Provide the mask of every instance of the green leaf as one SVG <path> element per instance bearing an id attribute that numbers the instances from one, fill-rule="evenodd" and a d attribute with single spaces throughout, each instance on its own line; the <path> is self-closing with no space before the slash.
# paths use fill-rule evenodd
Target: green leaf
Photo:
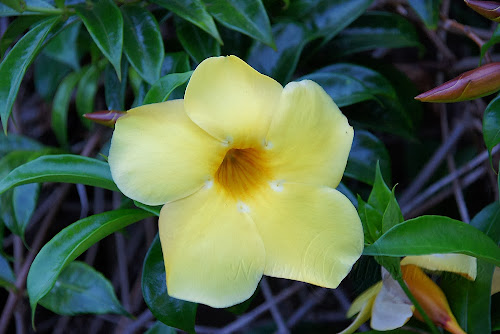
<path id="1" fill-rule="evenodd" d="M 38 303 L 54 286 L 59 275 L 64 268 L 86 250 L 100 240 L 112 233 L 124 228 L 129 225 L 152 215 L 142 210 L 132 209 L 122 209 L 102 213 L 82 219 L 70 225 L 61 231 L 42 248 L 34 260 L 30 268 L 27 279 L 27 290 L 32 311 L 32 320 L 34 321 L 35 308 Z"/>
<path id="2" fill-rule="evenodd" d="M 380 212 L 383 213 L 386 209 L 394 195 L 388 187 L 385 182 L 382 176 L 380 169 L 379 163 L 377 161 L 375 171 L 375 177 L 373 187 L 368 199 L 368 203 Z"/>
<path id="3" fill-rule="evenodd" d="M 121 6 L 125 30 L 123 44 L 125 54 L 130 63 L 147 83 L 154 84 L 160 78 L 160 72 L 164 56 L 164 48 L 162 36 L 157 22 L 153 15 L 142 6 L 134 5 Z"/>
<path id="4" fill-rule="evenodd" d="M 144 300 L 156 319 L 167 325 L 184 330 L 188 332 L 194 333 L 194 329 L 197 305 L 196 303 L 189 302 L 173 298 L 168 295 L 166 283 L 166 276 L 161 245 L 158 235 L 157 235 L 150 248 L 144 261 L 142 280 L 142 289 Z"/>
<path id="5" fill-rule="evenodd" d="M 37 22 L 45 18 L 45 16 L 35 15 L 30 16 L 21 16 L 10 22 L 6 30 L 2 36 L 0 40 L 0 58 L 6 52 L 13 42 L 14 43 L 16 41 L 18 36 L 20 35 L 31 26 Z"/>
<path id="6" fill-rule="evenodd" d="M 116 297 L 112 284 L 99 272 L 84 262 L 76 261 L 69 263 L 60 273 L 52 288 L 43 298 L 39 300 L 39 304 L 48 309 L 58 314 L 70 316 L 83 313 L 98 314 L 114 313 L 115 314 L 128 315 Z"/>
<path id="7" fill-rule="evenodd" d="M 162 322 L 157 321 L 145 334 L 176 334 L 177 332 L 175 329 L 162 323 Z"/>
<path id="8" fill-rule="evenodd" d="M 373 185 L 374 180 L 374 176 L 376 172 L 375 168 L 377 161 L 379 162 L 381 171 L 385 178 L 389 180 L 391 179 L 391 165 L 389 153 L 382 141 L 368 131 L 362 130 L 355 130 L 353 142 L 344 174 L 346 176 L 368 184 Z"/>
<path id="9" fill-rule="evenodd" d="M 199 0 L 152 0 L 151 2 L 155 3 L 173 12 L 179 16 L 197 26 L 212 36 L 222 45 L 222 40 L 217 29 L 212 17 L 207 11 L 204 4 Z"/>
<path id="10" fill-rule="evenodd" d="M 104 71 L 104 79 L 105 97 L 106 103 L 108 110 L 114 110 L 121 111 L 125 110 L 125 98 L 127 86 L 127 80 L 129 67 L 128 63 L 126 59 L 122 59 L 121 69 L 122 73 L 121 78 L 122 78 L 121 82 L 112 67 L 111 64 L 107 64 Z"/>
<path id="11" fill-rule="evenodd" d="M 483 121 L 483 137 L 487 148 L 490 155 L 493 147 L 500 143 L 500 95 L 499 95 L 489 103 L 484 112 Z"/>
<path id="12" fill-rule="evenodd" d="M 64 154 L 62 155 L 50 155 L 40 157 L 16 168 L 4 178 L 0 180 L 0 194 L 15 186 L 32 183 L 49 182 L 62 182 L 82 184 L 100 187 L 115 191 L 119 191 L 112 179 L 108 163 L 96 159 L 75 155 Z"/>
<path id="13" fill-rule="evenodd" d="M 163 205 L 153 206 L 147 205 L 137 201 L 134 201 L 134 203 L 137 207 L 149 212 L 157 216 L 158 217 L 160 216 L 160 212 Z"/>
<path id="14" fill-rule="evenodd" d="M 15 10 L 16 11 L 21 13 L 22 12 L 26 9 L 26 5 L 25 1 L 21 0 L 2 0 L 1 2 L 7 6 Z"/>
<path id="15" fill-rule="evenodd" d="M 49 57 L 42 51 L 41 53 L 34 62 L 34 82 L 36 91 L 45 101 L 50 102 L 53 98 L 58 86 L 65 76 L 71 71 L 71 67 L 64 63 L 62 63 Z"/>
<path id="16" fill-rule="evenodd" d="M 10 16 L 29 15 L 34 15 L 39 14 L 42 10 L 46 13 L 50 12 L 54 14 L 59 14 L 59 11 L 55 10 L 55 8 L 51 5 L 45 1 L 41 0 L 24 0 L 25 4 L 30 7 L 42 9 L 39 12 L 35 11 L 24 11 L 21 13 L 3 3 L 0 3 L 0 17 Z M 10 2 L 14 2 L 16 0 L 5 0 Z"/>
<path id="17" fill-rule="evenodd" d="M 363 255 L 379 255 L 396 257 L 410 255 L 422 255 L 440 253 L 461 253 L 483 259 L 498 266 L 500 263 L 500 250 L 496 244 L 487 236 L 477 229 L 465 223 L 446 217 L 428 215 L 408 220 L 392 228 L 383 235 L 372 245 L 365 247 Z"/>
<path id="18" fill-rule="evenodd" d="M 113 66 L 120 80 L 121 76 L 120 66 L 123 44 L 123 18 L 120 10 L 113 0 L 101 0 L 93 3 L 90 7 L 86 4 L 80 4 L 75 7 L 76 12 L 82 20 L 91 36 L 94 41 L 104 55 L 110 62 Z"/>
<path id="19" fill-rule="evenodd" d="M 358 203 L 358 213 L 363 226 L 365 244 L 372 244 L 379 238 L 382 233 L 382 225 L 383 213 L 376 209 L 368 203 L 364 202 L 362 198 L 358 195 L 357 201 Z"/>
<path id="20" fill-rule="evenodd" d="M 434 30 L 437 28 L 437 24 L 439 17 L 439 11 L 441 0 L 408 0 L 409 4 L 412 8 L 420 17 L 425 24 L 427 28 Z"/>
<path id="21" fill-rule="evenodd" d="M 482 60 L 487 51 L 493 46 L 499 43 L 500 43 L 500 26 L 497 26 L 490 39 L 485 43 L 481 46 L 480 55 L 480 60 Z"/>
<path id="22" fill-rule="evenodd" d="M 9 288 L 13 288 L 15 285 L 15 277 L 13 272 L 8 261 L 7 260 L 1 253 L 0 255 L 0 286 Z"/>
<path id="23" fill-rule="evenodd" d="M 44 53 L 53 59 L 66 64 L 76 71 L 80 68 L 77 46 L 77 41 L 81 26 L 81 22 L 77 21 L 75 23 L 64 26 L 62 31 L 53 38 L 44 48 Z"/>
<path id="24" fill-rule="evenodd" d="M 184 52 L 177 52 L 173 53 L 166 53 L 162 64 L 161 73 L 162 78 L 167 74 L 176 73 L 187 72 L 191 69 L 189 61 L 189 56 Z"/>
<path id="25" fill-rule="evenodd" d="M 20 135 L 13 134 L 5 135 L 2 133 L 0 133 L 0 158 L 6 154 L 12 151 L 18 151 L 22 150 L 29 151 L 34 151 L 41 150 L 44 146 L 36 141 L 27 137 Z"/>
<path id="26" fill-rule="evenodd" d="M 100 69 L 98 65 L 94 64 L 87 68 L 84 72 L 78 84 L 76 98 L 76 108 L 82 122 L 89 128 L 91 124 L 90 121 L 83 117 L 84 114 L 94 112 L 95 97 L 97 92 L 98 87 L 98 83 L 100 75 Z"/>
<path id="27" fill-rule="evenodd" d="M 67 117 L 69 106 L 74 88 L 82 76 L 85 70 L 71 73 L 65 77 L 57 89 L 54 98 L 52 106 L 51 125 L 58 141 L 63 147 L 67 147 L 68 143 L 67 138 Z"/>
<path id="28" fill-rule="evenodd" d="M 60 17 L 54 17 L 42 21 L 34 26 L 30 31 L 23 36 L 3 59 L 0 65 L 0 115 L 5 134 L 7 132 L 8 119 L 11 113 L 13 104 L 17 95 L 22 79 L 28 67 L 38 52 L 45 38 L 53 26 L 59 21 Z"/>
<path id="29" fill-rule="evenodd" d="M 291 22 L 289 23 L 277 23 L 272 28 L 272 33 L 276 42 L 276 50 L 260 42 L 255 42 L 250 50 L 248 58 L 248 63 L 259 72 L 270 76 L 282 84 L 285 84 L 289 82 L 294 72 L 303 49 L 307 42 L 306 33 L 304 26 L 298 23 Z"/>
<path id="30" fill-rule="evenodd" d="M 220 55 L 220 46 L 215 39 L 214 39 L 209 35 L 195 26 L 183 20 L 176 20 L 176 28 L 177 36 L 184 49 L 195 62 L 199 63 L 209 57 Z"/>
<path id="31" fill-rule="evenodd" d="M 404 221 L 403 214 L 402 216 L 401 210 L 398 203 L 395 197 L 394 190 L 393 188 L 391 196 L 383 215 L 382 222 L 382 232 L 384 233 L 396 225 Z"/>
<path id="32" fill-rule="evenodd" d="M 352 54 L 377 48 L 383 48 L 422 47 L 418 40 L 418 36 L 413 25 L 403 17 L 399 15 L 386 12 L 370 12 L 361 16 L 348 27 L 341 32 L 328 46 L 330 50 L 335 50 L 334 56 L 341 57 Z"/>
<path id="33" fill-rule="evenodd" d="M 238 31 L 264 43 L 274 48 L 275 46 L 272 35 L 269 19 L 261 0 L 255 0 L 251 1 L 243 0 L 203 0 L 207 9 L 217 21 L 230 29 Z"/>
<path id="34" fill-rule="evenodd" d="M 146 95 L 144 99 L 143 104 L 147 104 L 161 102 L 166 101 L 174 89 L 178 87 L 187 82 L 192 75 L 193 71 L 182 73 L 176 73 L 168 74 L 156 82 L 151 88 Z"/>

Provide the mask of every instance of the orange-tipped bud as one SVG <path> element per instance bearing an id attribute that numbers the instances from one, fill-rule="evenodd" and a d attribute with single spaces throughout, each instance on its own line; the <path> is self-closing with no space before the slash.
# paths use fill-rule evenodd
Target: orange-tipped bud
<path id="1" fill-rule="evenodd" d="M 457 77 L 441 85 L 419 95 L 415 99 L 425 102 L 457 102 L 479 98 L 494 93 L 500 89 L 500 62 L 496 62 L 494 63 L 490 63 L 464 73 Z"/>
<path id="2" fill-rule="evenodd" d="M 496 22 L 500 22 L 500 2 L 488 1 L 465 0 L 465 3 L 472 9 L 481 15 L 487 18 Z"/>
<path id="3" fill-rule="evenodd" d="M 83 116 L 88 119 L 99 124 L 100 124 L 113 128 L 117 120 L 117 119 L 126 114 L 126 112 L 111 110 L 107 110 L 103 111 L 99 111 L 91 113 L 85 114 Z"/>
<path id="4" fill-rule="evenodd" d="M 401 267 L 403 278 L 412 294 L 426 313 L 436 325 L 441 327 L 454 334 L 466 334 L 458 324 L 452 313 L 446 298 L 442 290 L 418 267 L 414 265 L 405 265 Z M 423 320 L 422 316 L 416 310 L 414 314 L 419 320 Z"/>

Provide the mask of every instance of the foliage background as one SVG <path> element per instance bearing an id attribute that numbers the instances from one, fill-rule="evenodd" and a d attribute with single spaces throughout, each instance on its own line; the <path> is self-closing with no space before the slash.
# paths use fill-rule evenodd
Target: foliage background
<path id="1" fill-rule="evenodd" d="M 499 60 L 494 44 L 500 40 L 496 24 L 471 11 L 462 1 L 438 0 L 285 0 L 89 1 L 1 0 L 0 5 L 0 116 L 7 135 L 0 134 L 0 235 L 1 239 L 0 278 L 1 332 L 33 333 L 30 317 L 33 309 L 37 333 L 174 332 L 156 318 L 171 326 L 201 333 L 242 331 L 247 332 L 329 332 L 341 330 L 349 324 L 344 314 L 353 298 L 381 277 L 379 266 L 372 255 L 399 256 L 416 252 L 417 245 L 427 244 L 426 253 L 432 253 L 441 245 L 482 258 L 479 263 L 480 277 L 473 283 L 447 276 L 440 280 L 460 324 L 471 333 L 486 333 L 500 328 L 498 295 L 491 304 L 488 288 L 493 267 L 500 259 L 494 247 L 500 237 L 498 184 L 494 166 L 498 166 L 497 144 L 500 125 L 500 106 L 497 98 L 489 97 L 453 104 L 423 105 L 412 97 L 477 66 L 482 61 Z M 365 230 L 366 253 L 338 290 L 327 290 L 296 282 L 266 278 L 250 301 L 227 310 L 216 310 L 168 298 L 164 284 L 163 266 L 154 215 L 158 210 L 122 198 L 111 179 L 105 159 L 112 130 L 89 122 L 81 115 L 98 110 L 126 110 L 135 106 L 182 97 L 185 85 L 196 65 L 209 56 L 235 54 L 257 69 L 282 83 L 309 78 L 323 86 L 355 127 L 355 139 L 341 189 L 359 207 Z M 417 231 L 403 233 L 410 224 L 400 227 L 398 239 L 386 231 L 403 220 L 383 221 L 382 216 L 394 201 L 406 220 L 419 216 Z M 426 325 L 413 320 L 397 333 L 429 330 Z M 382 247 L 390 244 L 401 251 L 381 254 L 368 246 L 376 242 Z M 456 221 L 426 214 L 447 216 L 473 225 L 464 227 Z M 42 247 L 56 235 L 60 243 L 51 241 L 31 263 Z M 476 228 L 488 234 L 473 238 Z M 448 236 L 445 240 L 436 238 L 437 230 Z M 396 203 L 390 190 L 395 184 Z M 381 171 L 375 179 L 377 160 Z"/>

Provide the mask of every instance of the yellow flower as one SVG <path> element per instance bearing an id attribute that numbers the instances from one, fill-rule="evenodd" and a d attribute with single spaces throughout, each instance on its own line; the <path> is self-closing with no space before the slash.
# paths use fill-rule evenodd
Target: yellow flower
<path id="1" fill-rule="evenodd" d="M 196 68 L 187 87 L 184 99 L 142 106 L 131 110 L 117 120 L 110 150 L 109 161 L 113 178 L 121 191 L 130 198 L 149 205 L 163 205 L 159 220 L 159 232 L 164 258 L 168 291 L 171 296 L 216 307 L 227 307 L 244 301 L 252 295 L 263 275 L 298 280 L 334 289 L 347 274 L 362 252 L 363 236 L 361 224 L 355 208 L 346 197 L 335 189 L 342 177 L 353 138 L 353 129 L 335 104 L 322 88 L 312 81 L 293 82 L 283 87 L 272 79 L 259 73 L 235 56 L 208 58 Z"/>
<path id="2" fill-rule="evenodd" d="M 460 327 L 452 313 L 445 296 L 441 289 L 422 271 L 420 267 L 433 271 L 447 271 L 457 273 L 471 280 L 476 278 L 477 263 L 475 258 L 460 254 L 435 254 L 422 256 L 409 256 L 402 259 L 401 264 L 402 277 L 412 294 L 425 312 L 436 325 L 445 329 L 450 333 L 459 334 L 465 333 Z M 371 317 L 370 325 L 373 329 L 383 331 L 396 329 L 402 326 L 414 315 L 418 319 L 423 321 L 422 317 L 415 308 L 398 283 L 384 268 L 382 272 L 383 280 L 374 285 L 356 298 L 347 313 L 347 318 L 359 314 L 352 324 L 340 334 L 347 334 L 352 333 Z"/>

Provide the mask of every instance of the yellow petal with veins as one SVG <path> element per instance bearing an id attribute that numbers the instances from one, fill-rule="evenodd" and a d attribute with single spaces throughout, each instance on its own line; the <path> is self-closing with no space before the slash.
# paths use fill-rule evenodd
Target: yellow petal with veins
<path id="1" fill-rule="evenodd" d="M 217 308 L 228 307 L 243 302 L 253 294 L 263 273 L 265 262 L 265 252 L 263 243 L 254 224 L 248 216 L 246 208 L 241 204 L 225 196 L 215 184 L 210 184 L 189 197 L 167 204 L 162 208 L 159 221 L 159 232 L 164 258 L 166 273 L 168 292 L 172 297 L 205 304 Z"/>
<path id="2" fill-rule="evenodd" d="M 327 93 L 317 84 L 308 80 L 298 82 L 290 82 L 284 89 L 279 107 L 273 116 L 266 140 L 266 144 L 269 154 L 269 160 L 274 171 L 276 179 L 292 182 L 298 182 L 336 187 L 340 181 L 346 165 L 354 134 L 353 129 Z"/>
<path id="3" fill-rule="evenodd" d="M 336 288 L 342 279 L 347 275 L 355 261 L 360 257 L 363 247 L 363 233 L 359 217 L 353 205 L 343 194 L 332 188 L 292 183 L 270 183 L 267 191 L 262 191 L 258 197 L 250 199 L 248 203 L 249 214 L 255 223 L 264 242 L 266 253 L 265 275 L 302 281 L 329 288 Z"/>
<path id="4" fill-rule="evenodd" d="M 227 141 L 230 147 L 237 148 L 246 148 L 262 145 L 268 130 L 272 114 L 277 109 L 283 87 L 271 78 L 259 73 L 236 56 L 208 58 L 198 65 L 190 80 L 185 93 L 185 106 L 188 116 L 203 129 L 215 137 L 223 141 Z"/>
<path id="5" fill-rule="evenodd" d="M 475 280 L 477 273 L 477 262 L 476 258 L 467 255 L 459 254 L 433 254 L 429 255 L 409 256 L 402 258 L 401 265 L 413 264 L 425 269 L 435 271 L 446 271 L 460 274 L 470 280 Z"/>
<path id="6" fill-rule="evenodd" d="M 126 115 L 119 118 L 116 123 L 108 159 L 113 179 L 121 191 L 128 197 L 149 205 L 158 205 L 187 196 L 201 188 L 207 180 L 212 178 L 224 156 L 227 149 L 218 141 L 202 130 L 188 118 L 184 111 L 182 99 L 162 103 L 146 105 L 130 110 Z"/>

